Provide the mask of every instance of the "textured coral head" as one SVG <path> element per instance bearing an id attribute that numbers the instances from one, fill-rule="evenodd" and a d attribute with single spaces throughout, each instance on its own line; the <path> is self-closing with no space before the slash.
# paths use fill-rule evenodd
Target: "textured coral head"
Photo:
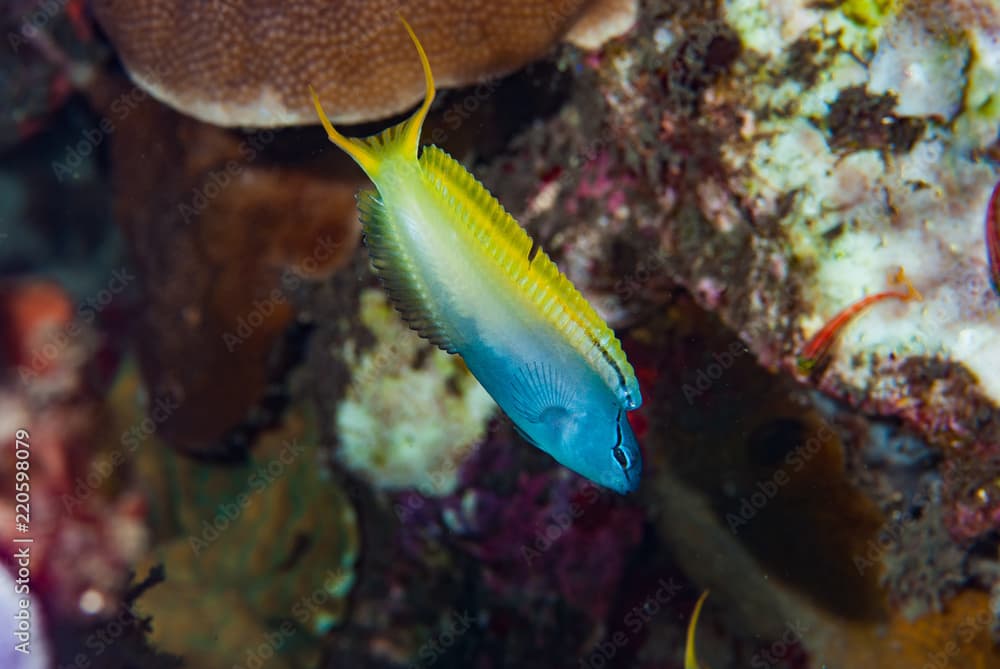
<path id="1" fill-rule="evenodd" d="M 380 119 L 405 110 L 422 96 L 423 80 L 397 13 L 405 16 L 424 43 L 441 86 L 459 86 L 506 74 L 541 56 L 561 38 L 590 49 L 627 30 L 635 22 L 636 0 L 510 0 L 501 3 L 472 0 L 244 0 L 224 3 L 206 3 L 201 0 L 93 0 L 93 9 L 135 82 L 162 101 L 194 117 L 217 125 L 268 127 L 315 123 L 306 87 L 312 83 L 322 100 L 329 101 L 329 115 L 334 123 L 353 123 Z"/>

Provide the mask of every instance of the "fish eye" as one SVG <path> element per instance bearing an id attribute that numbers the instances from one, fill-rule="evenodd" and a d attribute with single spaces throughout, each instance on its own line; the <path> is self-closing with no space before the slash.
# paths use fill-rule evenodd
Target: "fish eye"
<path id="1" fill-rule="evenodd" d="M 620 446 L 616 446 L 613 450 L 613 455 L 615 459 L 621 467 L 625 470 L 627 470 L 631 464 L 627 453 Z"/>

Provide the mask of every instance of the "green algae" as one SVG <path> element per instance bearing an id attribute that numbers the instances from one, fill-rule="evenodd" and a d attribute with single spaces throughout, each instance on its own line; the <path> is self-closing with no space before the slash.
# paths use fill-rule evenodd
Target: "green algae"
<path id="1" fill-rule="evenodd" d="M 166 582 L 150 589 L 136 603 L 136 612 L 152 617 L 152 643 L 198 667 L 252 666 L 254 658 L 268 660 L 267 666 L 295 669 L 312 666 L 317 657 L 320 637 L 345 618 L 360 543 L 355 512 L 348 497 L 321 472 L 314 414 L 309 409 L 292 409 L 280 428 L 262 434 L 245 463 L 224 465 L 195 461 L 152 442 L 140 455 L 140 469 L 158 524 L 159 542 L 139 567 L 139 574 L 161 563 L 166 570 Z"/>

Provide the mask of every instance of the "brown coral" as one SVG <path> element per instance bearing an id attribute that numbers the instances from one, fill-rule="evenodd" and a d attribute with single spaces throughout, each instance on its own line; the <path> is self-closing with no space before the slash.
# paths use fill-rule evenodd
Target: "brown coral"
<path id="1" fill-rule="evenodd" d="M 111 108 L 108 118 L 115 130 L 111 153 L 116 192 L 115 213 L 129 243 L 145 303 L 136 325 L 139 361 L 151 395 L 150 404 L 170 407 L 157 421 L 157 434 L 184 451 L 218 454 L 218 442 L 263 399 L 269 379 L 269 358 L 293 317 L 291 301 L 296 288 L 310 277 L 326 276 L 353 255 L 360 234 L 353 197 L 361 181 L 345 160 L 298 161 L 273 154 L 289 153 L 292 144 L 269 130 L 249 136 L 207 125 L 181 115 L 152 100 L 144 99 L 126 112 L 116 113 L 114 107 L 130 94 L 124 93 L 96 103 Z"/>
<path id="2" fill-rule="evenodd" d="M 636 15 L 636 0 L 523 0 L 501 3 L 469 3 L 462 0 L 423 3 L 416 0 L 288 1 L 244 0 L 210 6 L 196 0 L 160 0 L 149 2 L 95 0 L 93 10 L 117 48 L 134 81 L 161 100 L 201 120 L 224 126 L 274 127 L 316 122 L 307 94 L 308 84 L 317 88 L 333 121 L 344 123 L 378 119 L 404 110 L 419 99 L 424 89 L 419 63 L 395 14 L 405 14 L 424 43 L 441 86 L 462 85 L 505 74 L 537 58 L 562 37 L 590 49 L 630 28 Z"/>

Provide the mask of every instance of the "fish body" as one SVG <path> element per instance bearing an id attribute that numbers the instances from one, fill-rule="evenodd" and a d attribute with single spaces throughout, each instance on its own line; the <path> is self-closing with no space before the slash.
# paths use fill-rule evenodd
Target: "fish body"
<path id="1" fill-rule="evenodd" d="M 397 310 L 415 331 L 444 350 L 461 356 L 466 365 L 526 439 L 572 470 L 622 494 L 637 487 L 642 467 L 641 456 L 626 415 L 642 403 L 636 377 L 615 335 L 557 267 L 498 202 L 463 166 L 437 147 L 429 146 L 418 152 L 419 132 L 434 94 L 433 79 L 425 53 L 409 26 L 404 22 L 423 62 L 427 88 L 424 104 L 410 119 L 368 139 L 349 139 L 339 134 L 324 116 L 317 98 L 317 111 L 331 140 L 350 154 L 372 180 L 376 188 L 359 194 L 359 210 L 372 264 Z"/>

